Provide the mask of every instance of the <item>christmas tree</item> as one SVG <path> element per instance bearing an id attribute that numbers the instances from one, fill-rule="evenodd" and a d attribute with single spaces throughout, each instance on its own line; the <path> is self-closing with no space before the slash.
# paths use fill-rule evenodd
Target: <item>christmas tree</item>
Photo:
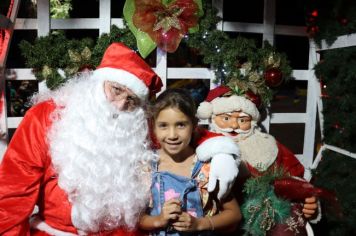
<path id="1" fill-rule="evenodd" d="M 335 206 L 331 206 L 326 203 L 322 202 L 322 220 L 314 227 L 317 235 L 356 235 L 356 202 L 354 198 L 355 182 L 356 175 L 355 171 L 356 165 L 355 155 L 356 149 L 356 119 L 354 119 L 356 112 L 356 47 L 354 43 L 354 46 L 322 51 L 320 56 L 321 60 L 315 67 L 315 73 L 321 84 L 321 96 L 323 104 L 323 143 L 331 146 L 333 150 L 327 150 L 323 151 L 321 161 L 318 166 L 314 171 L 312 182 L 316 185 L 330 189 L 334 191 L 339 199 L 341 211 L 339 213 Z M 354 13 L 356 8 L 356 2 L 344 0 L 329 0 L 325 1 L 317 0 L 308 2 L 306 18 L 308 27 L 309 34 L 320 47 L 323 39 L 326 45 L 332 45 L 339 36 L 348 37 L 352 34 L 356 33 L 356 18 Z"/>

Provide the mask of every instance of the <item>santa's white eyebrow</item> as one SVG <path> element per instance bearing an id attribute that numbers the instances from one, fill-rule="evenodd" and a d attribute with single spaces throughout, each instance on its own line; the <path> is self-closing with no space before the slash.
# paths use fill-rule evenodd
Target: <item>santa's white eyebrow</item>
<path id="1" fill-rule="evenodd" d="M 230 116 L 234 114 L 232 112 L 228 112 L 226 113 L 222 113 L 228 115 Z M 239 118 L 248 117 L 249 117 L 249 116 L 245 114 L 241 116 L 239 116 Z"/>

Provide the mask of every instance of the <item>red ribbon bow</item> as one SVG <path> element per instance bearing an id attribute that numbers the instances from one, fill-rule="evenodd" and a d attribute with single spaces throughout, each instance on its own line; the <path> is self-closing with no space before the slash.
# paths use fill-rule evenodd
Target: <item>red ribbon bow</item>
<path id="1" fill-rule="evenodd" d="M 135 12 L 133 18 L 133 22 L 136 27 L 142 31 L 146 32 L 162 50 L 169 52 L 175 52 L 179 45 L 181 40 L 191 27 L 197 26 L 198 20 L 198 5 L 192 0 L 177 0 L 171 3 L 166 6 L 162 4 L 160 0 L 135 0 Z"/>

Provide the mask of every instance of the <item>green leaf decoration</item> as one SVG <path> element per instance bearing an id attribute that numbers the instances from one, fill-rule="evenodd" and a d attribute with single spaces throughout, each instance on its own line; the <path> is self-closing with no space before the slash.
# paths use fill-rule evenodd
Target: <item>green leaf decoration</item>
<path id="1" fill-rule="evenodd" d="M 242 213 L 245 219 L 243 226 L 246 235 L 265 236 L 267 231 L 269 231 L 276 224 L 284 222 L 290 215 L 290 202 L 276 196 L 272 183 L 274 179 L 284 176 L 284 170 L 281 168 L 274 168 L 257 177 L 253 177 L 247 180 L 244 186 L 243 193 L 244 191 L 244 202 L 241 208 Z"/>
<path id="2" fill-rule="evenodd" d="M 134 24 L 133 23 L 132 18 L 134 14 L 135 10 L 135 7 L 134 0 L 126 0 L 124 6 L 123 10 L 123 14 L 129 28 L 136 38 L 138 50 L 140 54 L 143 58 L 145 58 L 157 47 L 156 43 L 152 40 L 148 34 L 136 28 Z"/>
<path id="3" fill-rule="evenodd" d="M 198 16 L 200 17 L 204 15 L 203 7 L 202 2 L 201 0 L 195 0 L 195 2 L 198 6 L 199 7 Z M 195 33 L 199 31 L 199 24 L 198 24 L 194 27 L 189 28 L 189 33 Z"/>

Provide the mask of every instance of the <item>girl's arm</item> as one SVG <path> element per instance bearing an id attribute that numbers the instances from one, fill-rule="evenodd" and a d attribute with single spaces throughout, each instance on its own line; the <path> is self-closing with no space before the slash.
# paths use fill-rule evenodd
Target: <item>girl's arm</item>
<path id="1" fill-rule="evenodd" d="M 238 203 L 234 197 L 228 197 L 222 205 L 222 208 L 219 214 L 212 216 L 207 216 L 200 218 L 196 218 L 192 216 L 185 212 L 181 214 L 176 222 L 172 224 L 175 229 L 179 231 L 192 231 L 215 230 L 219 230 L 217 231 L 226 230 L 233 230 L 236 228 L 242 217 Z"/>
<path id="2" fill-rule="evenodd" d="M 161 214 L 156 216 L 152 216 L 147 214 L 144 214 L 140 219 L 139 224 L 139 228 L 143 230 L 147 230 L 149 231 L 167 227 L 170 222 L 170 221 L 175 220 L 179 217 L 178 216 L 181 212 L 180 201 L 177 199 L 171 199 L 163 204 L 162 211 L 161 209 Z"/>

